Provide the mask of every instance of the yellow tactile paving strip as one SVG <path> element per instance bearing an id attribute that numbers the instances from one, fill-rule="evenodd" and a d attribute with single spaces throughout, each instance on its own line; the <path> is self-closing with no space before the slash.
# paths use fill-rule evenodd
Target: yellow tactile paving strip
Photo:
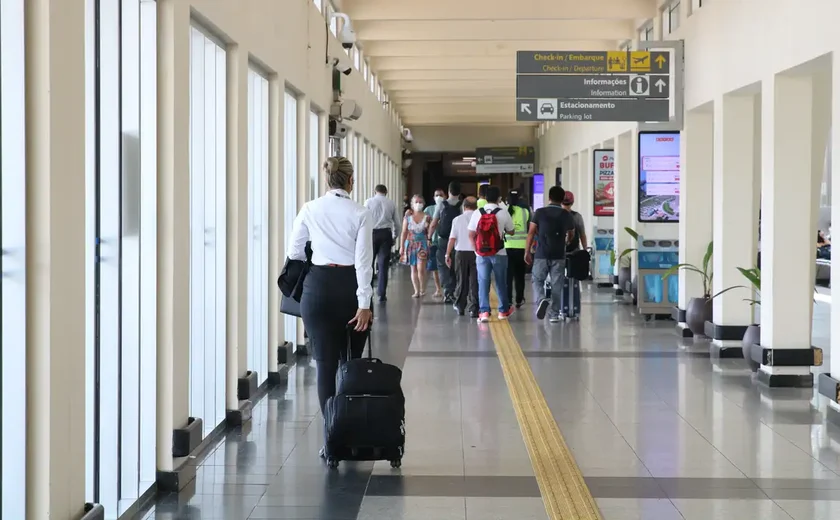
<path id="1" fill-rule="evenodd" d="M 494 320 L 488 323 L 521 430 L 541 493 L 549 520 L 602 520 L 602 516 L 585 482 L 582 474 L 562 436 L 527 360 L 508 322 Z M 491 291 L 491 307 L 496 308 L 498 303 L 495 291 Z"/>

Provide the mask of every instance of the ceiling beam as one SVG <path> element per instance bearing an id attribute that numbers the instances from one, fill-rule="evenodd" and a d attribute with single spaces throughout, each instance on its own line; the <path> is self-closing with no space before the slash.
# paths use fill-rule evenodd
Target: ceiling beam
<path id="1" fill-rule="evenodd" d="M 362 21 L 353 23 L 358 37 L 361 41 L 465 41 L 474 40 L 485 41 L 540 40 L 555 41 L 559 38 L 563 40 L 620 40 L 634 37 L 636 28 L 632 20 L 551 20 L 540 19 L 534 20 L 458 21 L 453 20 L 423 21 L 419 20 L 401 21 Z"/>
<path id="2" fill-rule="evenodd" d="M 443 115 L 424 115 L 401 117 L 405 126 L 411 127 L 411 125 L 451 125 L 456 126 L 476 124 L 511 125 L 517 124 L 536 127 L 537 123 L 528 123 L 524 122 L 520 123 L 515 120 L 515 114 L 512 113 L 508 116 L 498 115 L 494 114 L 458 115 L 451 116 Z"/>
<path id="3" fill-rule="evenodd" d="M 511 77 L 507 79 L 498 79 L 478 80 L 464 79 L 444 80 L 422 81 L 412 81 L 406 80 L 394 81 L 388 82 L 385 90 L 389 92 L 396 91 L 422 91 L 431 89 L 442 90 L 458 90 L 471 91 L 475 89 L 503 89 L 506 91 L 515 91 L 516 85 L 515 75 L 511 72 Z"/>
<path id="4" fill-rule="evenodd" d="M 391 82 L 410 81 L 431 81 L 461 79 L 486 80 L 507 79 L 511 76 L 511 70 L 495 69 L 453 69 L 431 70 L 395 70 L 379 70 L 376 75 L 384 85 L 390 84 Z"/>
<path id="5" fill-rule="evenodd" d="M 516 115 L 513 103 L 507 104 L 460 104 L 428 105 L 424 106 L 410 105 L 400 107 L 400 114 L 403 119 L 415 117 L 458 116 L 466 118 L 470 118 L 474 116 L 492 116 L 508 120 L 515 120 Z"/>
<path id="6" fill-rule="evenodd" d="M 492 104 L 503 104 L 512 102 L 510 96 L 485 96 L 481 97 L 473 96 L 460 96 L 450 95 L 445 97 L 417 97 L 407 96 L 394 103 L 398 107 L 424 106 L 443 104 L 465 104 L 474 103 L 479 104 L 483 103 Z"/>
<path id="7" fill-rule="evenodd" d="M 391 100 L 396 103 L 399 103 L 401 99 L 409 98 L 417 98 L 421 97 L 428 98 L 461 97 L 507 97 L 513 101 L 515 98 L 515 88 L 506 88 L 502 87 L 490 88 L 485 87 L 483 88 L 474 88 L 469 90 L 452 88 L 448 89 L 421 90 L 413 91 L 398 91 L 390 90 L 389 95 Z"/>
<path id="8" fill-rule="evenodd" d="M 538 40 L 526 39 L 500 42 L 490 41 L 444 41 L 373 41 L 363 42 L 363 53 L 369 57 L 415 57 L 461 55 L 472 56 L 511 56 L 520 50 L 573 51 L 588 51 L 611 50 L 617 49 L 617 41 L 609 39 L 601 40 L 562 40 L 554 39 L 542 41 Z"/>
<path id="9" fill-rule="evenodd" d="M 391 70 L 470 70 L 477 69 L 510 71 L 511 74 L 515 74 L 516 61 L 514 56 L 506 57 L 440 56 L 438 57 L 383 57 L 371 59 L 371 67 L 377 72 Z"/>
<path id="10" fill-rule="evenodd" d="M 488 20 L 509 19 L 513 20 L 606 19 L 618 19 L 651 18 L 656 12 L 657 0 L 601 0 L 588 2 L 579 0 L 519 0 L 513 1 L 459 0 L 344 0 L 343 7 L 353 21 L 422 19 L 435 20 Z"/>

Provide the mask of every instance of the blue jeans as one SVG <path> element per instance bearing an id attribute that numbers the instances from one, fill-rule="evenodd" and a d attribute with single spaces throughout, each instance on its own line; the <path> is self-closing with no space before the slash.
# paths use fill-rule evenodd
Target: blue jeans
<path id="1" fill-rule="evenodd" d="M 499 312 L 505 312 L 509 310 L 511 304 L 508 300 L 507 281 L 507 277 L 508 259 L 506 255 L 482 256 L 476 255 L 476 262 L 479 292 L 479 313 L 490 313 L 490 301 L 489 297 L 491 273 L 495 279 L 496 290 L 499 301 Z"/>

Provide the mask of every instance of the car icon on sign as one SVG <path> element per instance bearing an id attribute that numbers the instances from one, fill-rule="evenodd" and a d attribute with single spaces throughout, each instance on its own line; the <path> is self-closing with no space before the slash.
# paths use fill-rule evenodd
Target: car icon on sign
<path id="1" fill-rule="evenodd" d="M 548 103 L 543 103 L 540 108 L 540 113 L 543 114 L 554 114 L 555 110 L 554 106 L 552 104 Z"/>

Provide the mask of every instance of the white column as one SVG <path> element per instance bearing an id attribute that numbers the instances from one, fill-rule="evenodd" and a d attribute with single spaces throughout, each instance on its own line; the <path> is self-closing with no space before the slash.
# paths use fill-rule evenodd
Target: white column
<path id="1" fill-rule="evenodd" d="M 831 131 L 831 163 L 832 187 L 831 198 L 832 202 L 831 215 L 831 222 L 840 222 L 840 96 L 834 95 L 832 99 L 831 110 L 833 125 Z M 840 379 L 840 303 L 830 306 L 831 319 L 830 344 L 830 372 L 835 379 Z M 833 85 L 840 85 L 840 55 L 833 53 L 832 63 Z M 831 280 L 840 280 L 840 262 L 831 262 Z M 840 302 L 840 284 L 831 284 L 831 296 L 832 302 Z M 839 201 L 835 205 L 833 201 Z"/>
<path id="2" fill-rule="evenodd" d="M 157 458 L 158 470 L 169 471 L 173 470 L 172 449 L 173 430 L 186 425 L 189 412 L 190 303 L 189 299 L 190 249 L 189 111 L 190 103 L 189 81 L 190 21 L 189 6 L 177 0 L 163 0 L 158 3 L 158 266 L 157 435 Z"/>
<path id="3" fill-rule="evenodd" d="M 269 277 L 274 280 L 279 276 L 285 261 L 283 254 L 284 246 L 283 183 L 284 103 L 284 80 L 275 76 L 269 79 L 269 195 L 268 199 L 269 215 Z M 277 350 L 284 341 L 283 318 L 279 311 L 280 305 L 280 290 L 268 290 L 268 335 L 269 339 L 268 366 L 270 372 L 276 372 L 278 368 Z"/>
<path id="4" fill-rule="evenodd" d="M 575 153 L 570 156 L 570 173 L 569 184 L 566 189 L 574 192 L 579 191 L 580 183 L 580 172 L 579 153 Z"/>
<path id="5" fill-rule="evenodd" d="M 226 401 L 227 410 L 239 409 L 238 390 L 238 378 L 245 375 L 247 363 L 248 259 L 248 215 L 249 211 L 248 182 L 248 51 L 237 44 L 227 49 L 227 200 L 227 290 Z"/>
<path id="6" fill-rule="evenodd" d="M 753 151 L 757 138 L 754 125 L 756 102 L 754 95 L 727 95 L 715 100 L 714 113 L 714 140 L 713 209 L 714 222 L 713 293 L 717 293 L 728 287 L 746 284 L 745 280 L 736 267 L 749 268 L 754 265 L 754 245 L 757 241 L 753 217 L 753 191 L 755 187 L 755 168 Z M 751 305 L 743 299 L 749 296 L 743 291 L 734 290 L 721 295 L 714 301 L 713 322 L 718 325 L 745 326 L 752 323 Z"/>
<path id="7" fill-rule="evenodd" d="M 26 324 L 26 345 L 16 346 L 26 349 L 26 395 L 16 397 L 26 400 L 26 417 L 19 418 L 21 428 L 26 423 L 26 497 L 3 497 L 7 500 L 26 500 L 27 519 L 76 518 L 81 517 L 85 500 L 85 292 L 85 182 L 85 0 L 30 0 L 25 3 L 26 127 Z"/>
<path id="8" fill-rule="evenodd" d="M 567 157 L 561 161 L 561 175 L 562 187 L 565 189 L 569 187 L 572 181 L 571 168 L 571 157 Z M 552 187 L 554 184 L 552 182 Z"/>
<path id="9" fill-rule="evenodd" d="M 581 177 L 580 188 L 575 194 L 575 199 L 574 209 L 581 214 L 584 220 L 585 231 L 591 242 L 594 236 L 593 230 L 594 222 L 593 206 L 594 202 L 594 150 L 598 148 L 597 146 L 584 150 L 580 155 L 580 165 Z"/>
<path id="10" fill-rule="evenodd" d="M 634 227 L 635 220 L 632 199 L 632 181 L 633 171 L 632 164 L 633 132 L 629 131 L 615 138 L 615 173 L 614 190 L 615 205 L 614 220 L 616 258 L 622 251 L 634 246 L 632 238 L 623 228 L 628 227 Z"/>
<path id="11" fill-rule="evenodd" d="M 714 115 L 710 107 L 686 113 L 685 126 L 681 141 L 680 206 L 679 236 L 680 244 L 679 249 L 680 263 L 688 263 L 701 267 L 709 243 L 713 237 L 713 192 L 714 148 Z M 680 269 L 679 278 L 679 309 L 686 310 L 690 298 L 703 296 L 702 280 L 697 274 Z"/>
<path id="12" fill-rule="evenodd" d="M 814 238 L 811 225 L 815 203 L 809 181 L 814 169 L 813 147 L 812 78 L 777 76 L 762 82 L 762 131 L 764 136 L 762 150 L 762 282 L 761 305 L 761 343 L 765 348 L 806 349 L 810 348 L 814 277 Z M 808 367 L 793 368 L 761 366 L 761 372 L 772 375 L 808 375 Z"/>

